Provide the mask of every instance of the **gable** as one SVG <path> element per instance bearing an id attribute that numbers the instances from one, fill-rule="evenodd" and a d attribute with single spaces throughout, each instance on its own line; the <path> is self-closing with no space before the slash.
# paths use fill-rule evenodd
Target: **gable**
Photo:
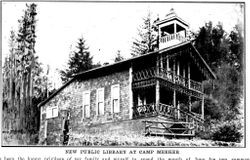
<path id="1" fill-rule="evenodd" d="M 163 57 L 166 56 L 169 58 L 177 57 L 178 56 L 182 56 L 186 58 L 188 58 L 184 60 L 191 61 L 195 65 L 206 79 L 216 79 L 216 76 L 197 50 L 190 41 L 188 41 L 163 49 L 159 51 L 159 54 L 162 54 Z"/>

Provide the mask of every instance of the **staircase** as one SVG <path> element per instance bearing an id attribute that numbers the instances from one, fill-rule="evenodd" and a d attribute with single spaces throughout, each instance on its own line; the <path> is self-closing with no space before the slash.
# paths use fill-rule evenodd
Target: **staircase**
<path id="1" fill-rule="evenodd" d="M 154 112 L 158 114 L 154 114 L 155 118 L 152 120 L 144 120 L 143 122 L 145 126 L 145 130 L 144 134 L 147 136 L 162 136 L 174 138 L 188 138 L 190 139 L 195 136 L 195 131 L 198 130 L 202 129 L 203 119 L 198 116 L 197 114 L 190 112 L 186 112 L 168 105 L 162 104 L 160 104 Z M 182 116 L 179 117 L 175 116 L 178 114 Z"/>
<path id="2" fill-rule="evenodd" d="M 145 124 L 145 135 L 148 136 L 161 136 L 179 138 L 177 137 L 187 138 L 191 138 L 195 136 L 194 127 L 188 122 L 184 122 L 166 121 L 143 121 Z"/>

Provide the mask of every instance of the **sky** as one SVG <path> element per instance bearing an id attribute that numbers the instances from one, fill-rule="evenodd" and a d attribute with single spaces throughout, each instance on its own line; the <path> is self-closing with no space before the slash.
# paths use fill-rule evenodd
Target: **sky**
<path id="1" fill-rule="evenodd" d="M 188 22 L 190 26 L 190 30 L 197 32 L 200 27 L 204 26 L 205 22 L 212 21 L 215 25 L 220 21 L 227 32 L 230 32 L 238 21 L 243 21 L 243 12 L 239 4 L 233 3 L 114 3 L 72 2 L 36 2 L 37 6 L 37 16 L 36 33 L 37 37 L 35 47 L 36 53 L 45 69 L 48 64 L 51 69 L 51 75 L 54 82 L 58 84 L 59 77 L 56 71 L 66 67 L 70 52 L 75 50 L 76 43 L 80 36 L 84 38 L 91 54 L 94 58 L 95 63 L 99 62 L 103 63 L 108 62 L 112 63 L 117 51 L 120 50 L 122 55 L 128 59 L 131 55 L 131 46 L 133 39 L 137 37 L 137 29 L 143 22 L 142 18 L 146 16 L 148 11 L 152 11 L 153 17 L 158 17 L 162 20 L 172 7 L 180 18 Z M 2 5 L 2 57 L 8 56 L 8 43 L 11 30 L 18 31 L 18 19 L 20 19 L 26 6 L 24 2 L 3 2 Z"/>

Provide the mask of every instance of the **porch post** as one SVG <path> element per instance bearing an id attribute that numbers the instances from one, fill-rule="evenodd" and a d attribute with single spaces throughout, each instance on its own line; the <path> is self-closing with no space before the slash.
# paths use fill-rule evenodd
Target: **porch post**
<path id="1" fill-rule="evenodd" d="M 202 98 L 201 111 L 201 116 L 204 120 L 204 91 L 203 82 L 202 84 L 202 91 L 203 95 L 202 93 Z"/>
<path id="2" fill-rule="evenodd" d="M 188 87 L 190 90 L 190 62 L 188 62 Z"/>
<path id="3" fill-rule="evenodd" d="M 132 64 L 129 69 L 129 119 L 132 119 L 133 117 L 133 98 L 132 83 L 132 75 L 133 77 L 132 73 L 133 71 Z"/>
<path id="4" fill-rule="evenodd" d="M 183 64 L 183 77 L 186 78 L 186 66 L 187 65 Z"/>
<path id="5" fill-rule="evenodd" d="M 202 100 L 201 104 L 202 102 L 201 107 L 201 116 L 203 120 L 204 118 L 204 93 L 202 96 Z"/>
<path id="6" fill-rule="evenodd" d="M 189 112 L 191 112 L 192 107 L 191 109 L 192 105 L 191 100 L 191 96 L 187 97 L 189 98 L 188 101 L 189 105 L 188 103 L 189 107 L 188 105 L 189 109 L 188 107 Z"/>
<path id="7" fill-rule="evenodd" d="M 155 100 L 156 110 L 157 112 L 159 108 L 160 98 L 160 87 L 159 80 L 160 79 L 156 78 L 155 93 Z M 158 56 L 156 60 L 156 72 L 157 76 L 159 76 L 161 61 L 161 55 L 160 57 Z"/>
<path id="8" fill-rule="evenodd" d="M 179 121 L 180 117 L 180 104 L 178 100 L 177 109 L 177 118 Z"/>
<path id="9" fill-rule="evenodd" d="M 176 90 L 174 88 L 173 93 L 173 105 L 175 109 L 176 107 Z M 176 117 L 176 113 L 175 111 L 175 115 Z"/>
<path id="10" fill-rule="evenodd" d="M 48 123 L 46 118 L 45 120 L 44 132 L 44 136 L 45 140 L 47 137 L 47 127 Z"/>
<path id="11" fill-rule="evenodd" d="M 173 63 L 173 81 L 175 84 L 176 74 L 176 66 L 175 68 L 176 64 L 176 60 L 174 58 Z"/>
<path id="12" fill-rule="evenodd" d="M 163 69 L 163 58 L 161 53 L 160 58 L 160 65 L 159 63 L 161 69 L 162 67 Z"/>
<path id="13" fill-rule="evenodd" d="M 179 77 L 180 73 L 180 61 L 177 61 L 177 74 Z"/>
<path id="14" fill-rule="evenodd" d="M 159 108 L 160 98 L 160 87 L 159 80 L 156 81 L 155 95 L 156 107 L 157 112 Z"/>
<path id="15" fill-rule="evenodd" d="M 169 70 L 169 57 L 167 55 L 166 60 L 166 68 L 168 72 Z"/>

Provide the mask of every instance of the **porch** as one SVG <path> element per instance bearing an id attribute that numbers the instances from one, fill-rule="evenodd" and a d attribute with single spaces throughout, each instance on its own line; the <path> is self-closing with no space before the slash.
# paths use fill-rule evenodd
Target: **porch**
<path id="1" fill-rule="evenodd" d="M 173 106 L 160 103 L 157 105 L 153 104 L 147 104 L 133 107 L 133 117 L 136 119 L 150 117 L 150 118 L 155 117 L 155 119 L 153 120 L 143 120 L 145 132 L 143 133 L 147 136 L 151 135 L 152 136 L 157 136 L 176 137 L 174 138 L 182 137 L 191 138 L 195 136 L 195 132 L 198 130 L 202 130 L 203 128 L 204 119 L 201 116 L 201 115 L 194 112 L 189 111 L 185 111 L 181 109 L 173 107 Z"/>

